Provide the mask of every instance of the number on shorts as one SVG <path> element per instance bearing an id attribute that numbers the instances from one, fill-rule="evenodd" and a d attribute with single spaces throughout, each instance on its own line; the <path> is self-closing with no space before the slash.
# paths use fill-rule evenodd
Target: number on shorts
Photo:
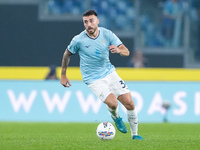
<path id="1" fill-rule="evenodd" d="M 122 80 L 118 81 L 121 83 L 122 87 L 123 88 L 127 87 L 126 86 L 125 82 Z"/>

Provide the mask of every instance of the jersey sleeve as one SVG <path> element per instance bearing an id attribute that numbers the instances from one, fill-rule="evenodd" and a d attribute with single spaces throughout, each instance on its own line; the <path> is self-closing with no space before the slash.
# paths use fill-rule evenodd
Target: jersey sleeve
<path id="1" fill-rule="evenodd" d="M 112 31 L 108 30 L 108 32 L 109 36 L 108 34 L 110 41 L 110 45 L 114 45 L 119 46 L 123 43 L 121 41 Z"/>
<path id="2" fill-rule="evenodd" d="M 67 48 L 72 54 L 75 54 L 79 49 L 77 37 L 75 36 L 70 43 Z"/>

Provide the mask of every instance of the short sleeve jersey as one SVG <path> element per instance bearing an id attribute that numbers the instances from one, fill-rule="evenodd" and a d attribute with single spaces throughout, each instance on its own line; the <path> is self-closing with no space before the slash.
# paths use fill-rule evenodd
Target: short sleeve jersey
<path id="1" fill-rule="evenodd" d="M 109 30 L 102 27 L 99 27 L 99 34 L 96 38 L 92 38 L 87 35 L 86 30 L 82 31 L 79 35 L 75 36 L 70 43 L 67 48 L 72 54 L 74 54 L 78 52 L 80 57 L 80 68 L 82 76 L 84 83 L 89 84 L 94 81 L 102 78 L 109 74 L 115 70 L 115 68 L 111 63 L 109 59 L 109 50 L 108 46 L 113 45 L 120 46 L 122 43 L 118 37 L 112 32 Z"/>

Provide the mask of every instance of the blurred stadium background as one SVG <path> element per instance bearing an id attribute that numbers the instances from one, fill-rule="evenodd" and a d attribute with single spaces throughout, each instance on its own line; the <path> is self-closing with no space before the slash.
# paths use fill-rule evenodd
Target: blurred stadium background
<path id="1" fill-rule="evenodd" d="M 11 114 L 7 116 L 0 114 L 0 121 L 78 121 L 73 118 L 67 118 L 67 113 L 74 109 L 66 109 L 61 106 L 76 105 L 77 101 L 81 104 L 82 111 L 78 111 L 74 114 L 78 116 L 82 113 L 82 121 L 93 121 L 99 117 L 101 122 L 104 118 L 98 114 L 95 116 L 97 109 L 102 113 L 105 108 L 100 108 L 100 103 L 96 109 L 92 103 L 82 107 L 81 99 L 90 100 L 94 101 L 95 97 L 82 83 L 79 68 L 79 58 L 77 54 L 71 58 L 69 75 L 73 81 L 74 87 L 66 91 L 59 83 L 59 81 L 43 81 L 49 70 L 48 66 L 53 65 L 58 66 L 57 71 L 57 75 L 59 78 L 61 61 L 63 53 L 69 43 L 74 36 L 84 30 L 82 22 L 82 13 L 89 9 L 94 9 L 98 12 L 101 26 L 105 27 L 113 31 L 131 51 L 131 55 L 127 58 L 116 55 L 110 55 L 111 61 L 117 68 L 117 70 L 133 91 L 138 91 L 132 93 L 137 101 L 141 110 L 140 115 L 144 118 L 143 122 L 162 122 L 165 112 L 161 108 L 162 101 L 166 99 L 170 101 L 172 110 L 168 113 L 171 118 L 171 122 L 199 122 L 200 110 L 200 98 L 199 94 L 200 84 L 200 73 L 199 69 L 200 63 L 200 0 L 179 0 L 180 4 L 175 12 L 178 11 L 172 31 L 166 32 L 165 27 L 166 23 L 164 13 L 169 6 L 167 2 L 171 0 L 108 0 L 6 0 L 0 0 L 0 48 L 1 52 L 0 59 L 0 85 L 2 114 Z M 142 69 L 126 68 L 129 61 L 136 50 L 141 50 L 150 63 L 150 68 Z M 70 95 L 76 100 L 73 104 L 69 99 Z M 45 112 L 42 101 L 43 99 L 47 108 Z M 40 116 L 37 112 L 38 108 L 41 112 Z M 148 117 L 152 115 L 152 119 Z"/>
<path id="2" fill-rule="evenodd" d="M 99 13 L 100 25 L 110 29 L 117 34 L 130 50 L 132 53 L 136 50 L 142 50 L 144 54 L 148 59 L 151 64 L 151 67 L 193 68 L 199 66 L 200 60 L 200 50 L 199 46 L 200 40 L 200 20 L 199 9 L 200 5 L 198 0 L 179 0 L 181 3 L 181 10 L 180 14 L 181 18 L 178 22 L 174 31 L 174 36 L 172 44 L 168 44 L 163 31 L 164 18 L 163 11 L 166 0 L 152 0 L 151 2 L 143 0 L 100 0 L 102 1 L 94 0 L 16 0 L 0 0 L 0 14 L 2 19 L 1 24 L 1 39 L 0 43 L 2 54 L 0 55 L 1 65 L 4 66 L 46 66 L 53 64 L 60 66 L 60 60 L 63 52 L 73 36 L 77 34 L 84 29 L 82 22 L 82 13 L 88 9 L 94 9 Z M 129 58 L 120 58 L 119 60 L 117 55 L 111 55 L 112 62 L 118 67 L 126 67 Z M 77 55 L 76 58 L 71 60 L 71 66 L 78 66 Z M 10 59 L 10 54 L 16 57 Z"/>

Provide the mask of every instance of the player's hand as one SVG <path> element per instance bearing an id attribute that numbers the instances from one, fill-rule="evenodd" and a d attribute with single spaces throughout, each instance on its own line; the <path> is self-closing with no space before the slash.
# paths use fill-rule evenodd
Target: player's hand
<path id="1" fill-rule="evenodd" d="M 70 87 L 71 85 L 69 79 L 65 76 L 67 75 L 61 75 L 60 83 L 65 87 Z"/>
<path id="2" fill-rule="evenodd" d="M 111 53 L 120 53 L 120 51 L 116 45 L 111 45 L 108 47 Z"/>

